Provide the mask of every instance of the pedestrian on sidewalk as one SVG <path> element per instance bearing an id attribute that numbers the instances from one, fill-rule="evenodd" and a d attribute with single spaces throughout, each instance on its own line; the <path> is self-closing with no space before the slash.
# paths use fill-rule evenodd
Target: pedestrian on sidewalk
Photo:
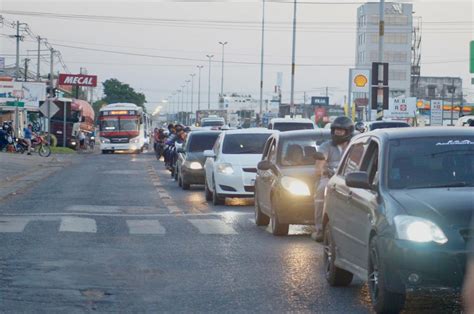
<path id="1" fill-rule="evenodd" d="M 32 124 L 28 124 L 27 128 L 24 128 L 23 132 L 24 134 L 24 141 L 26 142 L 27 146 L 27 155 L 31 155 L 32 138 L 33 134 L 32 128 Z"/>

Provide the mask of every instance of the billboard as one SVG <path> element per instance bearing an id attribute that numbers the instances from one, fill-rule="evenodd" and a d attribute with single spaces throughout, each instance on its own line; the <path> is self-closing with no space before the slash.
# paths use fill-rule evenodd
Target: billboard
<path id="1" fill-rule="evenodd" d="M 38 82 L 22 82 L 23 94 L 23 102 L 25 102 L 25 107 L 34 108 L 39 108 L 39 101 L 46 101 L 46 83 Z"/>
<path id="2" fill-rule="evenodd" d="M 430 111 L 430 125 L 433 126 L 443 126 L 443 105 L 441 100 L 431 100 Z"/>
<path id="3" fill-rule="evenodd" d="M 79 86 L 92 87 L 96 87 L 97 85 L 97 76 L 93 75 L 75 74 L 59 74 L 58 81 L 58 85 L 72 85 Z"/>
<path id="4" fill-rule="evenodd" d="M 19 94 L 20 91 L 21 93 L 22 87 L 21 82 L 14 82 L 12 78 L 11 80 L 0 80 L 0 103 L 5 103 L 9 101 L 15 101 L 17 100 L 15 96 Z"/>
<path id="5" fill-rule="evenodd" d="M 396 118 L 410 118 L 415 117 L 417 108 L 416 103 L 416 97 L 410 97 L 406 98 L 389 98 L 389 107 L 386 114 L 387 117 Z"/>

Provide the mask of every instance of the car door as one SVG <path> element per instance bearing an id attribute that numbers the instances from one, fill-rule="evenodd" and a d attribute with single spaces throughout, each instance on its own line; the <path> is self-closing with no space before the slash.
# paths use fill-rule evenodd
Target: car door
<path id="1" fill-rule="evenodd" d="M 271 212 L 271 198 L 270 200 L 271 190 L 272 186 L 275 179 L 275 175 L 274 170 L 270 169 L 269 170 L 261 171 L 261 191 L 259 195 L 260 199 L 260 203 L 262 207 L 262 209 L 265 213 L 270 214 Z M 277 143 L 275 139 L 272 139 L 271 143 L 270 143 L 267 156 L 267 160 L 276 165 L 276 153 L 277 149 L 276 144 Z"/>
<path id="2" fill-rule="evenodd" d="M 375 217 L 375 212 L 378 207 L 378 196 L 376 188 L 368 189 L 352 188 L 348 188 L 349 192 L 348 205 L 346 208 L 347 214 L 350 218 L 349 222 L 350 226 L 347 231 L 354 240 L 350 242 L 349 250 L 353 253 L 354 259 L 358 266 L 363 269 L 367 269 L 368 264 L 368 255 L 369 237 Z M 378 185 L 379 167 L 379 145 L 375 140 L 371 140 L 365 153 L 361 163 L 360 170 L 368 173 L 369 177 L 369 183 L 374 187 Z"/>
<path id="3" fill-rule="evenodd" d="M 220 149 L 220 144 L 223 138 L 224 134 L 220 134 L 214 145 L 213 150 L 213 151 L 215 155 L 213 158 L 209 157 L 206 159 L 205 166 L 206 181 L 208 188 L 212 191 L 214 185 L 212 180 L 213 176 L 214 166 L 218 157 L 218 153 Z"/>
<path id="4" fill-rule="evenodd" d="M 189 146 L 189 142 L 192 141 L 192 136 L 190 136 L 183 144 L 181 152 L 178 152 L 178 156 L 177 163 L 178 172 L 182 172 L 181 171 L 182 166 L 186 159 L 186 151 L 187 151 Z"/>
<path id="5" fill-rule="evenodd" d="M 257 172 L 255 180 L 255 197 L 257 202 L 257 199 L 259 204 L 261 211 L 265 205 L 263 202 L 263 193 L 265 186 L 265 181 L 264 183 L 266 172 L 265 170 L 259 170 L 257 167 Z M 273 142 L 273 137 L 270 137 L 267 141 L 264 148 L 262 155 L 262 159 L 260 160 L 268 160 L 269 153 L 269 149 Z"/>
<path id="6" fill-rule="evenodd" d="M 349 150 L 335 178 L 329 182 L 328 188 L 331 189 L 330 196 L 327 206 L 330 207 L 330 218 L 334 240 L 338 248 L 338 258 L 345 260 L 353 264 L 356 260 L 356 255 L 354 251 L 354 247 L 358 247 L 361 243 L 357 243 L 358 239 L 353 237 L 353 219 L 349 204 L 351 196 L 351 192 L 345 183 L 345 176 L 350 172 L 359 171 L 361 162 L 365 151 L 368 138 L 362 138 L 353 143 L 348 149 Z"/>

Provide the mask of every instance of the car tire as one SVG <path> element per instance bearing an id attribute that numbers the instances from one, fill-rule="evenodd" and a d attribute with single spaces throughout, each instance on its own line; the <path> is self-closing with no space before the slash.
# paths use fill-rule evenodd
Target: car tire
<path id="1" fill-rule="evenodd" d="M 255 193 L 254 203 L 255 211 L 255 224 L 258 226 L 268 226 L 268 225 L 270 221 L 270 217 L 261 212 L 257 196 L 257 193 Z"/>
<path id="2" fill-rule="evenodd" d="M 179 172 L 180 176 L 181 186 L 183 190 L 189 190 L 190 188 L 190 184 L 187 183 L 183 177 L 181 173 L 181 171 Z"/>
<path id="3" fill-rule="evenodd" d="M 289 224 L 284 224 L 279 222 L 278 216 L 273 208 L 272 208 L 271 226 L 272 234 L 275 236 L 284 236 L 288 235 L 289 229 Z M 273 203 L 272 206 L 273 207 Z"/>
<path id="4" fill-rule="evenodd" d="M 217 192 L 216 187 L 215 180 L 213 180 L 213 190 L 212 199 L 213 205 L 217 206 L 218 205 L 225 205 L 225 198 L 221 197 Z"/>
<path id="5" fill-rule="evenodd" d="M 105 154 L 109 153 L 105 150 L 100 151 L 103 153 L 101 154 Z"/>
<path id="6" fill-rule="evenodd" d="M 336 251 L 335 244 L 333 240 L 329 223 L 326 224 L 324 231 L 324 238 L 323 242 L 324 248 L 324 257 L 325 277 L 330 286 L 347 286 L 352 282 L 353 278 L 353 274 L 345 270 L 340 268 L 335 265 Z"/>
<path id="7" fill-rule="evenodd" d="M 207 179 L 205 179 L 205 197 L 206 201 L 212 201 L 213 197 L 212 193 L 209 188 L 207 183 Z"/>
<path id="8" fill-rule="evenodd" d="M 384 275 L 385 273 L 383 264 L 380 262 L 379 251 L 377 244 L 377 238 L 376 236 L 371 239 L 369 247 L 369 270 L 368 287 L 374 310 L 378 313 L 399 313 L 403 308 L 405 303 L 406 295 L 405 293 L 395 293 L 387 290 Z"/>

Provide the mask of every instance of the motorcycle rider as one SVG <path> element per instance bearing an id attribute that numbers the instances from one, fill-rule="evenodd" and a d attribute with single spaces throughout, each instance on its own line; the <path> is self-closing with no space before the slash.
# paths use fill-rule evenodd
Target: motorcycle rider
<path id="1" fill-rule="evenodd" d="M 27 128 L 24 128 L 23 131 L 24 137 L 23 139 L 27 145 L 27 149 L 28 155 L 31 155 L 32 139 L 33 135 L 32 124 L 28 124 Z"/>
<path id="2" fill-rule="evenodd" d="M 314 201 L 315 213 L 315 232 L 310 236 L 319 243 L 323 240 L 323 224 L 324 190 L 330 178 L 333 174 L 334 169 L 338 166 L 341 159 L 354 133 L 354 124 L 352 120 L 345 116 L 340 116 L 335 119 L 331 125 L 331 140 L 324 143 L 320 146 L 319 151 L 325 155 L 325 160 L 317 160 L 315 166 L 317 179 L 315 185 Z"/>

